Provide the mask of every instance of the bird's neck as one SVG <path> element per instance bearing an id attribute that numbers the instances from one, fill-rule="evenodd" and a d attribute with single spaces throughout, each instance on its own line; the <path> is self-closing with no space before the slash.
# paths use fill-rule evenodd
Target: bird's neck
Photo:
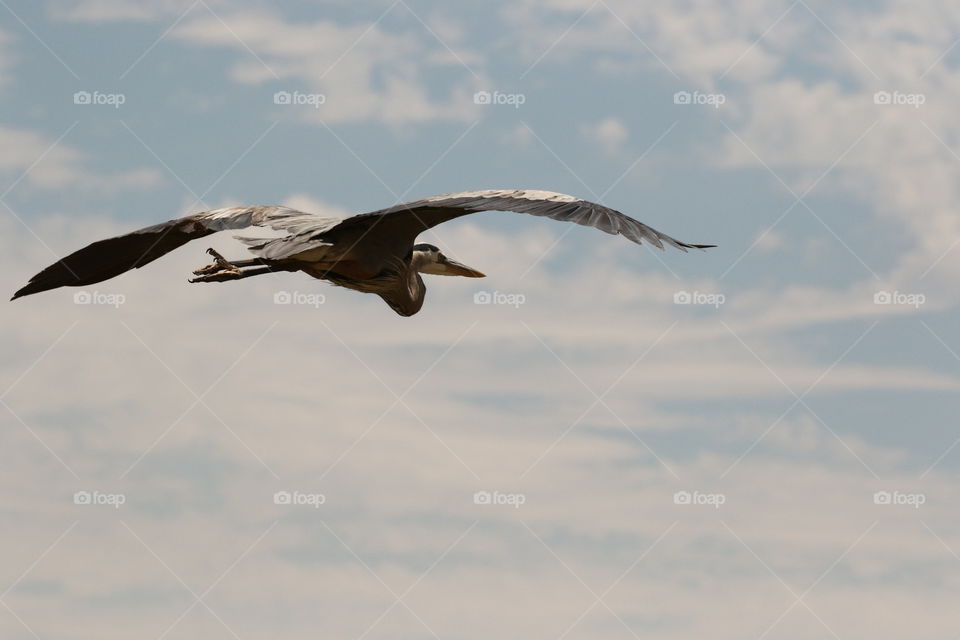
<path id="1" fill-rule="evenodd" d="M 380 296 L 394 311 L 403 316 L 411 316 L 419 312 L 423 305 L 425 297 L 425 285 L 418 271 L 418 266 L 423 263 L 417 260 L 418 256 L 414 255 L 409 261 L 404 261 L 386 277 L 394 283 L 384 291 L 376 291 Z"/>
<path id="2" fill-rule="evenodd" d="M 405 305 L 406 315 L 412 315 L 418 312 L 422 307 L 425 297 L 425 285 L 418 271 L 418 266 L 412 259 L 405 273 L 403 275 L 404 285 L 408 294 L 408 305 Z"/>

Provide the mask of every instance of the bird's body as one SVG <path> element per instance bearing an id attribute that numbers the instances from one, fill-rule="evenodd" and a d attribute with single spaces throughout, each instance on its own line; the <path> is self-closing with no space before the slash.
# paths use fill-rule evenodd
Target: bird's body
<path id="1" fill-rule="evenodd" d="M 420 274 L 484 277 L 482 273 L 446 258 L 434 245 L 415 244 L 418 234 L 446 221 L 475 212 L 489 210 L 515 211 L 595 227 L 608 233 L 622 235 L 640 245 L 644 240 L 663 250 L 665 243 L 681 249 L 711 247 L 680 242 L 612 209 L 564 194 L 535 190 L 483 190 L 435 196 L 348 218 L 323 217 L 282 206 L 257 206 L 216 209 L 173 220 L 93 243 L 46 268 L 15 294 L 14 298 L 64 286 L 83 286 L 106 280 L 134 268 L 139 268 L 186 243 L 220 231 L 265 226 L 287 234 L 278 238 L 239 238 L 256 258 L 229 262 L 210 248 L 215 262 L 194 272 L 197 277 L 190 282 L 220 282 L 280 271 L 301 271 L 332 284 L 379 295 L 401 316 L 410 316 L 421 310 L 426 290 Z"/>
<path id="2" fill-rule="evenodd" d="M 329 266 L 315 266 L 304 270 L 314 277 L 327 280 L 335 285 L 366 293 L 377 293 L 399 315 L 407 317 L 416 314 L 422 307 L 425 298 L 426 288 L 419 271 L 431 258 L 432 250 L 440 251 L 431 245 L 417 245 L 431 248 L 429 249 L 414 249 L 410 260 L 395 260 L 385 265 L 377 275 L 367 278 L 356 278 L 330 269 L 341 266 L 335 263 Z M 361 274 L 358 270 L 353 274 Z"/>

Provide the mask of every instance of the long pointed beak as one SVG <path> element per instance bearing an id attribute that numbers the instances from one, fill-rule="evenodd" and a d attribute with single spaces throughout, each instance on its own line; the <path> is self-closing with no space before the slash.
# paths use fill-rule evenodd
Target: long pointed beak
<path id="1" fill-rule="evenodd" d="M 447 259 L 443 265 L 449 275 L 454 275 L 475 278 L 487 277 L 483 273 L 455 261 Z"/>

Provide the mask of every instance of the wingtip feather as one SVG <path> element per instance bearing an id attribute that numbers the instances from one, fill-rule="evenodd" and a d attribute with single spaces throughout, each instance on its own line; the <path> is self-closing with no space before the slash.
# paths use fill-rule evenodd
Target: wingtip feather
<path id="1" fill-rule="evenodd" d="M 46 290 L 42 288 L 38 288 L 37 283 L 32 282 L 27 284 L 27 285 L 16 291 L 10 299 L 11 302 L 19 298 Z"/>

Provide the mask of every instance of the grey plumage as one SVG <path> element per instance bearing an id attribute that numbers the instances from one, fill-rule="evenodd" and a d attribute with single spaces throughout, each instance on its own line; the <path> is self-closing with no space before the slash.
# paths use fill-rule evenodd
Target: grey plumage
<path id="1" fill-rule="evenodd" d="M 233 207 L 202 212 L 93 243 L 42 270 L 14 295 L 13 299 L 63 286 L 81 286 L 96 283 L 145 265 L 188 242 L 224 230 L 238 230 L 251 227 L 268 227 L 287 234 L 275 239 L 238 237 L 257 259 L 231 263 L 214 254 L 219 261 L 196 272 L 202 276 L 194 281 L 224 281 L 275 270 L 302 271 L 337 285 L 380 295 L 400 315 L 411 315 L 421 308 L 425 289 L 419 274 L 482 276 L 479 272 L 447 259 L 435 246 L 413 244 L 420 233 L 444 222 L 479 211 L 496 210 L 524 213 L 596 228 L 609 234 L 621 235 L 639 245 L 646 241 L 662 250 L 668 244 L 683 251 L 714 246 L 683 243 L 613 209 L 563 194 L 534 190 L 485 190 L 438 195 L 343 219 L 319 216 L 282 206 Z M 258 267 L 257 273 L 241 271 L 240 267 Z"/>

